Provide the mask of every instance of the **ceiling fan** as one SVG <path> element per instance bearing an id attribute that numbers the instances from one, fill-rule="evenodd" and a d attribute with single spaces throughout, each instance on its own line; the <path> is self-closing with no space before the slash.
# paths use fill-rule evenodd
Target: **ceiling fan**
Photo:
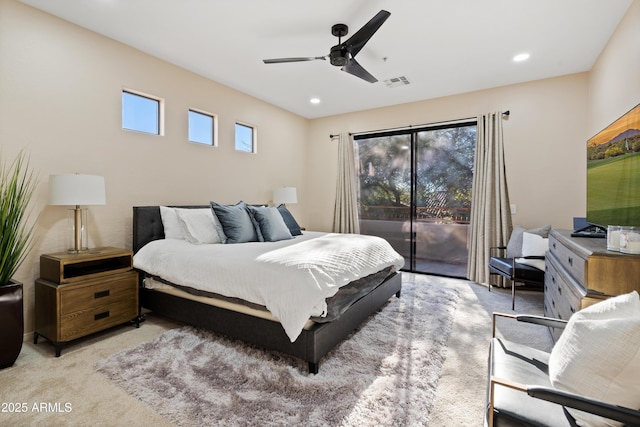
<path id="1" fill-rule="evenodd" d="M 338 44 L 332 47 L 329 54 L 325 56 L 307 57 L 298 57 L 267 59 L 262 60 L 266 64 L 309 61 L 318 60 L 325 60 L 328 56 L 332 65 L 342 67 L 341 70 L 356 76 L 371 83 L 377 82 L 377 79 L 363 68 L 354 58 L 357 54 L 387 19 L 391 14 L 385 10 L 381 10 L 368 22 L 347 40 L 343 43 L 340 39 L 348 34 L 348 26 L 344 24 L 336 24 L 332 26 L 331 31 L 333 35 L 339 38 Z"/>

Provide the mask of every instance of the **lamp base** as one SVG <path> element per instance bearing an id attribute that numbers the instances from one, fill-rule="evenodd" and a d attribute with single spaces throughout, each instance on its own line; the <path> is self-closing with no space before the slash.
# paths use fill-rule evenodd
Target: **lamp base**
<path id="1" fill-rule="evenodd" d="M 88 251 L 87 220 L 87 209 L 76 205 L 75 209 L 69 209 L 69 222 L 71 230 L 71 241 L 67 241 L 68 253 L 82 253 Z"/>
<path id="2" fill-rule="evenodd" d="M 85 248 L 87 247 L 78 249 L 71 248 L 67 249 L 67 253 L 72 254 L 78 254 L 85 253 L 89 252 L 89 248 Z"/>

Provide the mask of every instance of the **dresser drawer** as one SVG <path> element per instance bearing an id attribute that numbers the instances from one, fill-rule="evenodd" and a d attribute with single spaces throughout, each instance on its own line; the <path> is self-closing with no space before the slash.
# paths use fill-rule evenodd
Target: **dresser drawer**
<path id="1" fill-rule="evenodd" d="M 552 255 L 546 259 L 549 267 L 545 276 L 545 292 L 549 291 L 550 295 L 553 299 L 553 305 L 557 314 L 557 318 L 564 320 L 568 320 L 572 314 L 581 308 L 581 301 L 586 295 L 586 291 L 568 275 L 568 273 Z M 546 280 L 548 274 L 548 281 Z"/>
<path id="2" fill-rule="evenodd" d="M 83 311 L 97 307 L 108 305 L 114 302 L 124 300 L 130 300 L 137 305 L 136 297 L 137 295 L 137 274 L 134 270 L 129 272 L 113 275 L 106 278 L 96 279 L 84 282 L 82 285 L 70 285 L 60 292 L 60 313 L 62 316 L 82 310 Z"/>
<path id="3" fill-rule="evenodd" d="M 567 247 L 552 234 L 549 234 L 549 250 L 560 264 L 568 273 L 571 276 L 579 283 L 585 283 L 586 259 L 581 257 L 574 251 Z"/>
<path id="4" fill-rule="evenodd" d="M 558 318 L 558 307 L 559 295 L 556 284 L 558 275 L 557 269 L 554 266 L 548 256 L 545 263 L 546 268 L 545 269 L 544 298 L 544 315 L 549 317 Z"/>
<path id="5" fill-rule="evenodd" d="M 568 320 L 573 314 L 583 307 L 583 303 L 586 291 L 568 275 L 568 273 L 558 261 L 553 254 L 549 254 L 546 260 L 544 307 L 544 312 L 546 316 L 564 320 Z M 551 329 L 555 340 L 560 336 L 562 329 Z"/>
<path id="6" fill-rule="evenodd" d="M 68 341 L 117 325 L 130 321 L 136 317 L 138 313 L 137 301 L 132 299 L 129 301 L 119 301 L 111 304 L 95 307 L 88 308 L 65 315 L 62 315 L 60 319 L 60 330 L 58 340 L 62 342 Z"/>

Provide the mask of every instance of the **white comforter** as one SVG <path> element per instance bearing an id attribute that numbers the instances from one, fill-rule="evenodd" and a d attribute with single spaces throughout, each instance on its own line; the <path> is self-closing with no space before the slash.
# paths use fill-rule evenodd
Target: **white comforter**
<path id="1" fill-rule="evenodd" d="M 373 236 L 346 234 L 329 234 L 317 232 L 305 232 L 294 239 L 275 242 L 256 242 L 236 244 L 219 244 L 195 245 L 183 240 L 167 239 L 150 242 L 137 252 L 134 258 L 134 267 L 174 283 L 248 301 L 265 306 L 280 322 L 291 341 L 295 341 L 309 317 L 326 315 L 326 299 L 334 295 L 338 289 L 352 281 L 389 267 L 396 271 L 404 265 L 404 259 L 383 239 Z"/>

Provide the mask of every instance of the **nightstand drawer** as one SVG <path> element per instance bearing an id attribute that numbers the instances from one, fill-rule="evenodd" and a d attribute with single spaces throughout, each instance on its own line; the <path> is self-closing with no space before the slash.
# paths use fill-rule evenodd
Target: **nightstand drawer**
<path id="1" fill-rule="evenodd" d="M 117 325 L 127 322 L 135 318 L 138 312 L 137 304 L 133 300 L 126 302 L 115 302 L 112 304 L 85 309 L 61 316 L 60 323 L 60 332 L 59 341 L 65 342 Z"/>
<path id="2" fill-rule="evenodd" d="M 133 271 L 119 274 L 104 278 L 87 281 L 81 285 L 73 285 L 65 287 L 60 293 L 60 314 L 63 316 L 81 310 L 85 310 L 110 304 L 117 301 L 126 300 L 135 301 L 137 292 L 137 273 Z"/>

